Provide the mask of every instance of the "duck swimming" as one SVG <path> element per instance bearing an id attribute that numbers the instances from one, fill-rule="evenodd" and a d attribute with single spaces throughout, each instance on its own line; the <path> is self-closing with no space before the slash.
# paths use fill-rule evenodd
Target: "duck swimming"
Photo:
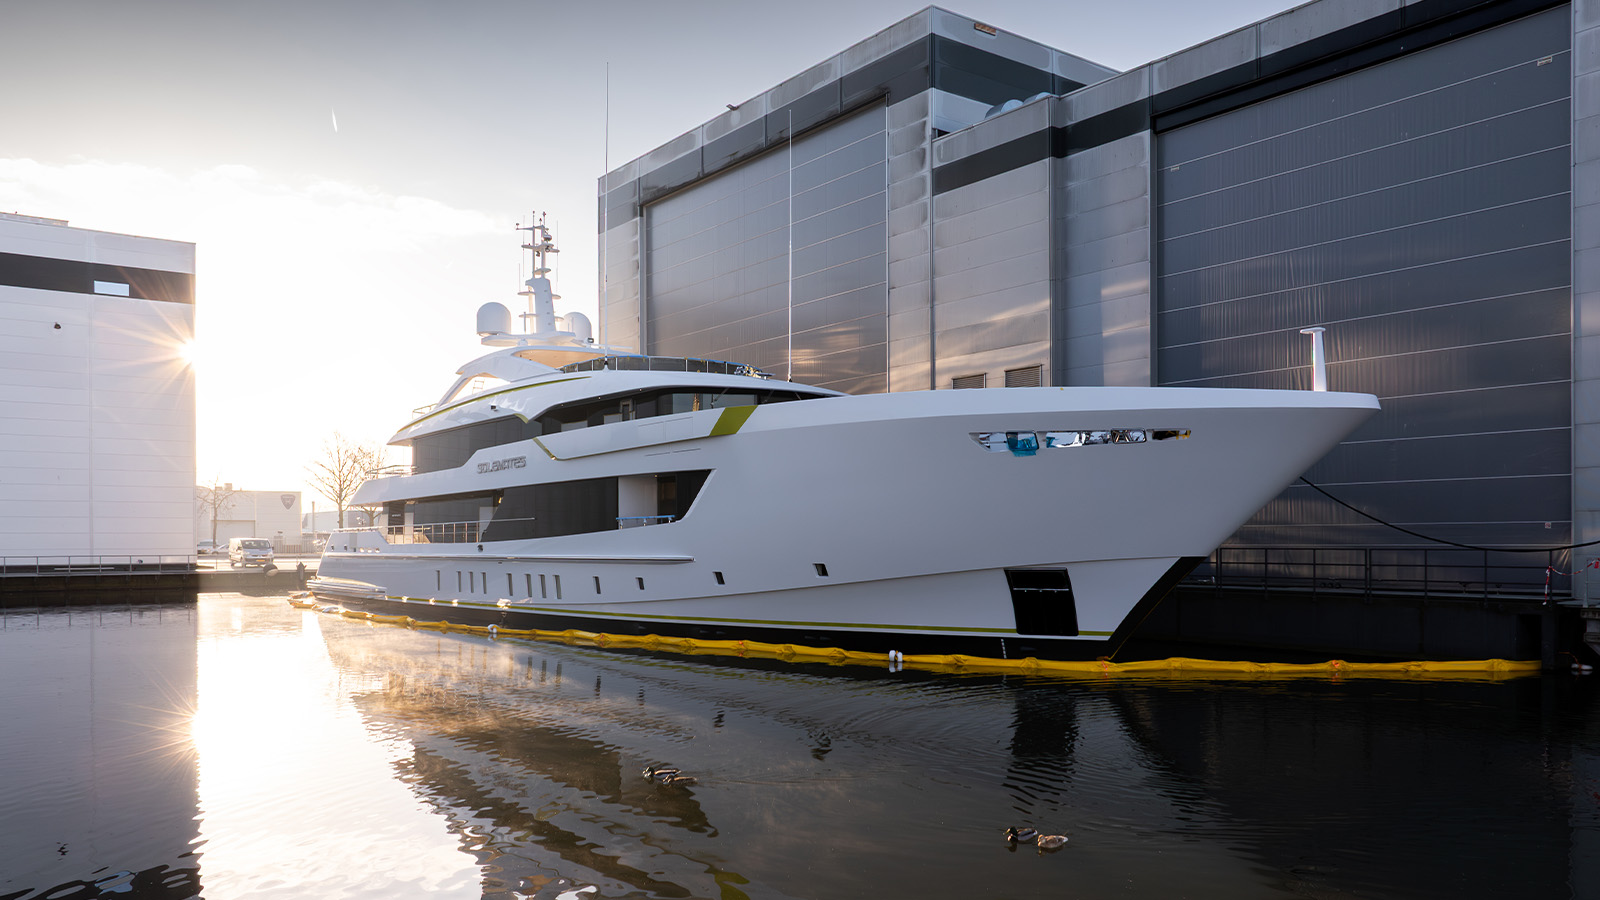
<path id="1" fill-rule="evenodd" d="M 1034 828 L 1026 826 L 1014 826 L 1006 829 L 1005 836 L 1009 843 L 1031 843 L 1036 845 L 1041 852 L 1048 850 L 1056 850 L 1068 843 L 1068 837 L 1064 835 L 1043 835 Z"/>
<path id="2" fill-rule="evenodd" d="M 697 778 L 682 774 L 681 770 L 677 768 L 663 765 L 652 765 L 645 768 L 642 772 L 643 776 L 660 784 L 669 785 L 685 785 L 697 783 Z"/>

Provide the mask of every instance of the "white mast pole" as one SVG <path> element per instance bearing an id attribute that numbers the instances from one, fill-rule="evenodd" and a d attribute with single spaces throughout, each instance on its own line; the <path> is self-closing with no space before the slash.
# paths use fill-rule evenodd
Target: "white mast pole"
<path id="1" fill-rule="evenodd" d="M 1311 335 L 1312 341 L 1312 355 L 1313 391 L 1327 391 L 1327 377 L 1324 338 L 1325 327 L 1315 326 L 1299 330 L 1301 334 Z"/>

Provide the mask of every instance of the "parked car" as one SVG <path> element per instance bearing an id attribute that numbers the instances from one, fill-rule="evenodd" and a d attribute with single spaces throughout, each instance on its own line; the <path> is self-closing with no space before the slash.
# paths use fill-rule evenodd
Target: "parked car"
<path id="1" fill-rule="evenodd" d="M 259 565 L 265 568 L 273 565 L 274 552 L 270 541 L 264 538 L 231 538 L 229 542 L 228 554 L 231 567 Z"/>
<path id="2" fill-rule="evenodd" d="M 200 540 L 197 545 L 197 555 L 200 556 L 214 555 L 220 552 L 215 542 L 211 540 Z"/>

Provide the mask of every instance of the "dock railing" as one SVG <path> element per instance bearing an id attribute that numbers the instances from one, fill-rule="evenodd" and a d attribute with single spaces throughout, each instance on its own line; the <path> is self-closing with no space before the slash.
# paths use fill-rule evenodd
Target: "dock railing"
<path id="1" fill-rule="evenodd" d="M 671 523 L 676 519 L 674 515 L 652 515 L 650 516 L 626 516 L 617 518 L 618 528 L 621 529 Z"/>
<path id="2" fill-rule="evenodd" d="M 18 575 L 34 577 L 56 575 L 99 575 L 123 573 L 180 573 L 196 571 L 196 555 L 113 556 L 93 555 L 0 556 L 0 576 Z"/>
<path id="3" fill-rule="evenodd" d="M 1573 592 L 1585 607 L 1600 606 L 1600 557 L 1592 557 L 1575 562 L 1581 567 L 1573 570 L 1574 588 Z"/>
<path id="4" fill-rule="evenodd" d="M 1575 577 L 1567 551 L 1533 553 L 1449 548 L 1348 548 L 1220 547 L 1185 579 L 1185 585 L 1208 585 L 1220 588 L 1293 591 L 1315 595 L 1320 592 L 1371 596 L 1378 594 L 1447 598 L 1539 602 L 1572 598 Z"/>

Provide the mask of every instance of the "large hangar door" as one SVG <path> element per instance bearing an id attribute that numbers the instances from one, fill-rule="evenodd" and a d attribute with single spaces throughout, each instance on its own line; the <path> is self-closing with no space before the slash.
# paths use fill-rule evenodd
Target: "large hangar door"
<path id="1" fill-rule="evenodd" d="M 1326 325 L 1332 389 L 1376 393 L 1385 409 L 1307 474 L 1346 500 L 1390 521 L 1464 544 L 1566 544 L 1570 534 L 1571 303 L 1570 10 L 1562 6 L 1157 135 L 1157 373 L 1166 385 L 1310 388 L 1309 345 L 1299 328 Z M 1414 539 L 1359 519 L 1302 486 L 1288 490 L 1236 535 L 1233 542 L 1287 546 L 1416 544 Z"/>
<path id="2" fill-rule="evenodd" d="M 887 390 L 887 155 L 885 106 L 875 105 L 649 205 L 644 211 L 647 352 L 658 355 L 710 357 L 748 363 L 783 377 L 855 393 Z"/>

